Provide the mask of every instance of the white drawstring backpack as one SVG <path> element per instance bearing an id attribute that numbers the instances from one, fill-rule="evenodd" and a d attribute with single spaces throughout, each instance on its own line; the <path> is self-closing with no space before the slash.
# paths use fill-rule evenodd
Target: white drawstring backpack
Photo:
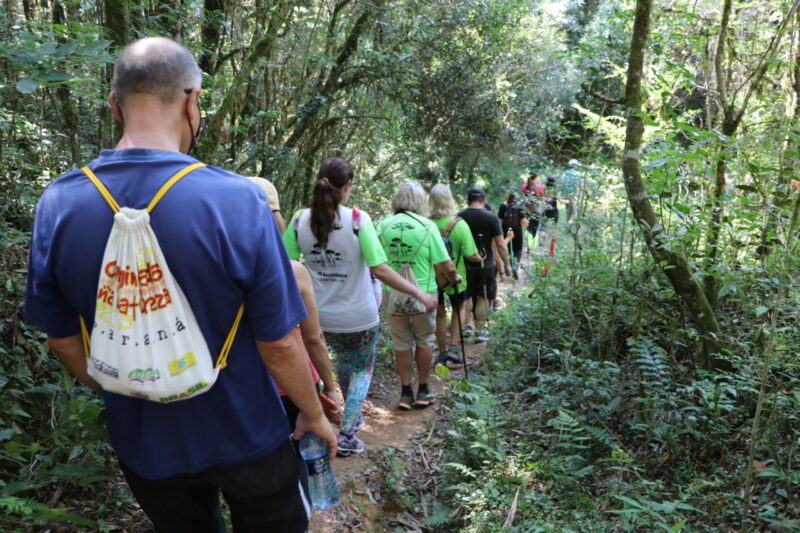
<path id="1" fill-rule="evenodd" d="M 97 381 L 104 390 L 128 396 L 165 403 L 186 399 L 207 391 L 215 383 L 220 370 L 224 368 L 245 308 L 241 304 L 232 326 L 215 364 L 187 298 L 170 271 L 150 222 L 150 214 L 169 189 L 186 175 L 206 164 L 196 163 L 184 168 L 164 184 L 145 209 L 121 208 L 104 185 L 87 166 L 82 169 L 115 213 L 113 225 L 105 248 L 98 287 L 94 322 L 90 333 L 82 316 L 81 324 L 89 375 Z"/>

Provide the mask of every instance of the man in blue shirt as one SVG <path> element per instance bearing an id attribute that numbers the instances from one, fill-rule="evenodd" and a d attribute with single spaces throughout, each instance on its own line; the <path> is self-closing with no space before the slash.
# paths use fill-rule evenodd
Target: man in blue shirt
<path id="1" fill-rule="evenodd" d="M 211 166 L 191 171 L 166 194 L 151 214 L 151 223 L 171 271 L 189 301 L 213 357 L 219 353 L 242 300 L 246 310 L 226 365 L 209 392 L 167 405 L 103 391 L 109 434 L 123 471 L 136 498 L 158 531 L 224 532 L 219 500 L 221 490 L 229 506 L 236 531 L 306 531 L 310 510 L 300 482 L 305 468 L 290 442 L 290 430 L 275 388 L 276 382 L 300 409 L 296 437 L 312 430 L 327 441 L 333 458 L 337 443 L 319 403 L 296 325 L 307 315 L 264 193 L 247 179 Z M 200 132 L 200 71 L 188 50 L 165 38 L 146 38 L 129 45 L 117 61 L 109 100 L 116 119 L 124 124 L 124 134 L 114 150 L 104 150 L 89 166 L 121 206 L 143 209 L 169 178 L 197 160 L 187 155 Z M 31 249 L 25 318 L 47 332 L 49 348 L 82 383 L 99 391 L 98 385 L 87 373 L 78 317 L 92 324 L 101 263 L 114 216 L 103 197 L 82 172 L 73 169 L 48 186 L 38 205 Z"/>

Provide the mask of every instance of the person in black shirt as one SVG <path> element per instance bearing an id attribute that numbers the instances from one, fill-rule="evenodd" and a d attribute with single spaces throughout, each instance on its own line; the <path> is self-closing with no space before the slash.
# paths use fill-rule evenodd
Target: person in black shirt
<path id="1" fill-rule="evenodd" d="M 487 342 L 489 337 L 485 327 L 489 302 L 493 302 L 497 292 L 497 286 L 494 274 L 496 260 L 493 253 L 492 244 L 496 244 L 501 259 L 507 266 L 509 262 L 507 248 L 500 225 L 500 221 L 494 213 L 485 210 L 485 193 L 480 187 L 473 187 L 468 194 L 468 207 L 457 215 L 467 222 L 477 246 L 479 254 L 485 258 L 481 263 L 467 262 L 467 313 L 469 317 L 472 308 L 475 314 L 477 334 L 476 338 L 480 342 Z M 506 275 L 511 275 L 510 267 L 506 266 Z"/>
<path id="2" fill-rule="evenodd" d="M 553 177 L 548 177 L 546 183 L 545 208 L 544 214 L 545 218 L 552 220 L 554 225 L 557 225 L 559 220 L 559 215 L 558 202 L 556 196 L 556 179 Z"/>
<path id="3" fill-rule="evenodd" d="M 522 254 L 523 244 L 523 236 L 522 225 L 525 218 L 523 210 L 517 205 L 515 195 L 513 191 L 509 191 L 505 202 L 500 205 L 498 213 L 498 217 L 501 221 L 504 238 L 507 238 L 509 230 L 513 233 L 512 244 L 513 259 L 512 274 L 516 280 Z"/>

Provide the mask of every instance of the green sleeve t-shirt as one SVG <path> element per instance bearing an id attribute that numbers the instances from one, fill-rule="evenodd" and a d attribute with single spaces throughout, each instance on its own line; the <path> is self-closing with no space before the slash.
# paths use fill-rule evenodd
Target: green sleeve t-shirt
<path id="1" fill-rule="evenodd" d="M 359 247 L 364 258 L 367 264 L 370 268 L 375 267 L 388 262 L 387 256 L 381 244 L 374 226 L 370 218 L 362 219 L 358 235 Z"/>
<path id="2" fill-rule="evenodd" d="M 439 231 L 435 224 L 429 220 L 419 215 L 408 213 L 399 213 L 382 220 L 377 227 L 377 233 L 390 265 L 395 271 L 399 271 L 402 264 L 411 262 L 414 274 L 421 289 L 428 293 L 435 293 L 437 289 L 434 265 L 445 262 L 450 259 L 442 241 Z"/>
<path id="3" fill-rule="evenodd" d="M 477 253 L 477 248 L 468 225 L 462 218 L 452 228 L 448 238 L 449 239 L 453 253 L 452 259 L 456 267 L 458 275 L 463 279 L 457 288 L 457 292 L 460 293 L 466 290 L 466 257 L 469 257 Z M 439 230 L 442 236 L 453 217 L 454 216 L 447 216 L 435 219 L 432 219 Z M 448 294 L 452 294 L 456 291 L 452 286 L 448 286 L 444 291 Z"/>
<path id="4" fill-rule="evenodd" d="M 290 259 L 296 261 L 300 260 L 301 254 L 302 253 L 297 240 L 297 233 L 295 229 L 296 221 L 303 211 L 299 211 L 294 214 L 283 235 L 284 246 Z"/>

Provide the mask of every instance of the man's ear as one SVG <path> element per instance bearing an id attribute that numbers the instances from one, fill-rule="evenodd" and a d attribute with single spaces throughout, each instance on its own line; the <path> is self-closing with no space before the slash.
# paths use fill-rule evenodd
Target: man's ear
<path id="1" fill-rule="evenodd" d="M 186 102 L 186 112 L 190 121 L 194 121 L 195 109 L 195 103 L 199 97 L 201 89 L 197 88 L 193 89 L 189 97 Z"/>
<path id="2" fill-rule="evenodd" d="M 116 94 L 113 90 L 109 94 L 108 100 L 112 110 L 112 112 L 116 121 L 121 124 L 124 124 L 124 118 L 121 109 L 117 100 Z"/>

